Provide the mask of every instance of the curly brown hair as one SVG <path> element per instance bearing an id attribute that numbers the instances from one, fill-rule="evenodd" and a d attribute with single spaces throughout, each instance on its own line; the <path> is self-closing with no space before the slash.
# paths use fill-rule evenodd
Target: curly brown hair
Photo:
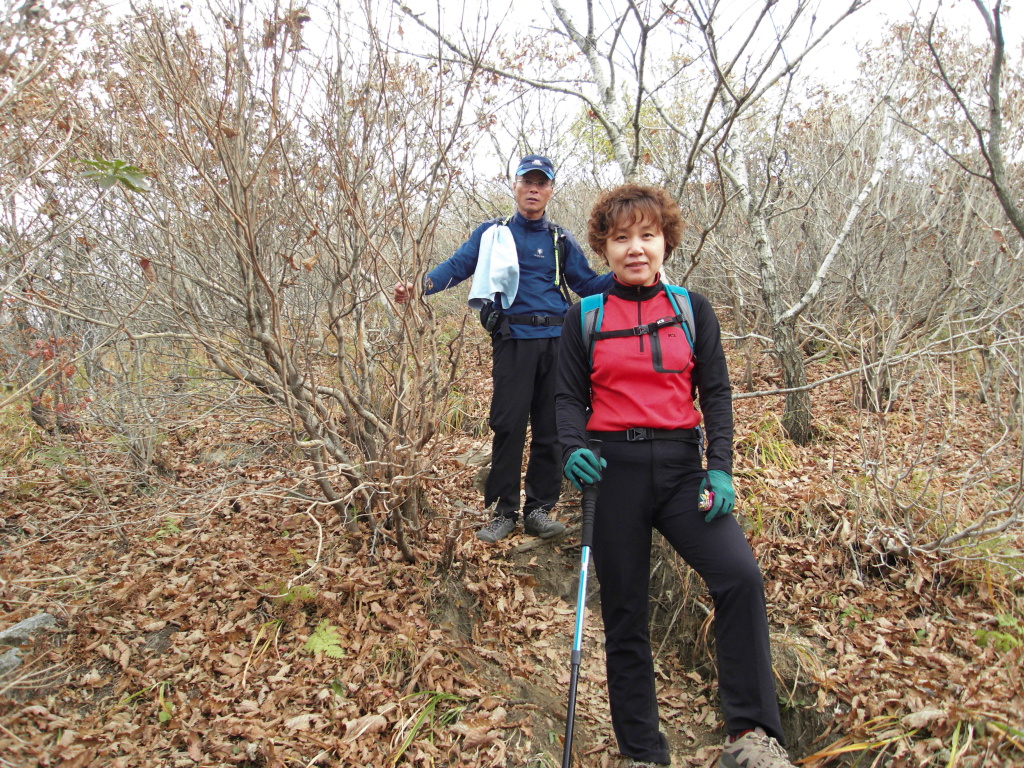
<path id="1" fill-rule="evenodd" d="M 624 184 L 602 193 L 593 206 L 588 224 L 588 242 L 595 252 L 604 256 L 606 243 L 614 230 L 629 226 L 637 222 L 650 221 L 659 224 L 665 240 L 665 261 L 680 243 L 685 226 L 678 205 L 662 187 Z"/>

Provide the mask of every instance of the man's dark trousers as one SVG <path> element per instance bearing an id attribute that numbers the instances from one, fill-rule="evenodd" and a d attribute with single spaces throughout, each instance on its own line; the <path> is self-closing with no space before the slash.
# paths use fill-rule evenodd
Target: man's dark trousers
<path id="1" fill-rule="evenodd" d="M 549 510 L 558 500 L 561 487 L 561 455 L 555 420 L 555 378 L 559 338 L 515 339 L 497 335 L 492 342 L 492 369 L 493 391 L 490 410 L 489 426 L 493 430 L 491 467 L 485 486 L 485 506 L 496 504 L 496 513 L 514 518 L 520 506 L 520 479 L 527 424 L 531 427 L 530 451 L 525 480 L 526 499 L 524 513 L 539 509 Z"/>

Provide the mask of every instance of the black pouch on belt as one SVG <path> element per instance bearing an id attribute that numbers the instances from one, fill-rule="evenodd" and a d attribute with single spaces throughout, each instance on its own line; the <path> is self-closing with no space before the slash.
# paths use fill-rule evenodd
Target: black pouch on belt
<path id="1" fill-rule="evenodd" d="M 504 314 L 492 301 L 484 301 L 479 311 L 480 321 L 484 329 L 493 336 L 501 327 Z"/>

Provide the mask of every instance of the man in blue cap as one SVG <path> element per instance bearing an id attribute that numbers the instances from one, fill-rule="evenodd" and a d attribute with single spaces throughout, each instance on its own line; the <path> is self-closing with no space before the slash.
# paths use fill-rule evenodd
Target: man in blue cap
<path id="1" fill-rule="evenodd" d="M 453 255 L 423 277 L 422 295 L 429 295 L 452 287 L 476 274 L 480 265 L 494 266 L 499 258 L 490 252 L 494 225 L 506 226 L 516 249 L 511 269 L 518 281 L 499 289 L 481 312 L 481 319 L 492 333 L 492 392 L 489 421 L 492 432 L 492 462 L 485 486 L 484 505 L 494 510 L 494 518 L 476 534 L 480 540 L 493 544 L 516 529 L 520 508 L 520 475 L 528 422 L 531 428 L 530 450 L 525 479 L 524 530 L 529 534 L 547 539 L 564 531 L 564 525 L 548 516 L 561 490 L 561 452 L 556 428 L 554 403 L 555 373 L 562 320 L 571 302 L 567 287 L 581 297 L 606 291 L 612 284 L 611 274 L 596 275 L 575 239 L 547 219 L 544 211 L 554 192 L 555 169 L 548 157 L 532 154 L 520 159 L 513 187 L 517 211 L 510 217 L 492 220 L 480 225 Z M 400 282 L 394 286 L 394 300 L 400 304 L 410 299 L 414 285 Z"/>

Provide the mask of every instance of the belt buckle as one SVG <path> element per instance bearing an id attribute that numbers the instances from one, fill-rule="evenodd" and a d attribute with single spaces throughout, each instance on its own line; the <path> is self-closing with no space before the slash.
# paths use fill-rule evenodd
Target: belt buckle
<path id="1" fill-rule="evenodd" d="M 646 428 L 634 428 L 626 429 L 626 441 L 631 442 L 644 441 L 648 439 L 649 430 Z"/>

